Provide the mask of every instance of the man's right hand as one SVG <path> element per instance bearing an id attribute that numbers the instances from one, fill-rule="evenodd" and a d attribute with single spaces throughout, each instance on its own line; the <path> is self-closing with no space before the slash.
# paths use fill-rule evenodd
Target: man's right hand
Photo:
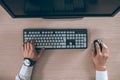
<path id="1" fill-rule="evenodd" d="M 107 46 L 102 42 L 101 45 L 102 43 L 102 51 L 100 51 L 100 48 L 98 43 L 96 43 L 96 45 L 97 55 L 95 57 L 94 48 L 92 48 L 92 53 L 91 51 L 92 57 L 92 59 L 94 63 L 96 70 L 101 71 L 105 71 L 106 69 L 106 63 L 109 56 L 109 50 Z"/>

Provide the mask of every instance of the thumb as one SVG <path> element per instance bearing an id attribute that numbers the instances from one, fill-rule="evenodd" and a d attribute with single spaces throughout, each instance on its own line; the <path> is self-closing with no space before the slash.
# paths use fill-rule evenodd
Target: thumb
<path id="1" fill-rule="evenodd" d="M 38 54 L 38 58 L 40 58 L 40 56 L 44 53 L 45 49 L 46 48 L 42 48 L 39 52 Z"/>
<path id="2" fill-rule="evenodd" d="M 94 52 L 94 49 L 92 49 L 91 54 L 93 60 L 95 56 Z"/>

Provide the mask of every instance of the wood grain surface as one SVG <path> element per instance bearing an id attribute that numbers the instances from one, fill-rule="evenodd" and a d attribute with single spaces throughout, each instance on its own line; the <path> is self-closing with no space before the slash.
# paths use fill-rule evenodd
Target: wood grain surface
<path id="1" fill-rule="evenodd" d="M 22 45 L 22 35 L 23 29 L 28 28 L 87 28 L 88 30 L 88 39 L 89 45 L 87 49 L 62 50 L 47 50 L 42 56 L 35 66 L 32 77 L 32 80 L 94 80 L 95 76 L 95 71 L 93 63 L 91 59 L 90 50 L 90 46 L 91 46 L 94 39 L 102 39 L 108 46 L 110 50 L 110 56 L 107 63 L 107 67 L 109 76 L 109 80 L 119 80 L 120 78 L 120 28 L 120 13 L 113 17 L 86 17 L 82 18 L 62 19 L 52 19 L 32 18 L 11 18 L 11 17 L 0 5 L 0 80 L 14 80 L 16 75 L 19 71 L 21 67 L 23 58 L 22 53 L 21 47 Z"/>

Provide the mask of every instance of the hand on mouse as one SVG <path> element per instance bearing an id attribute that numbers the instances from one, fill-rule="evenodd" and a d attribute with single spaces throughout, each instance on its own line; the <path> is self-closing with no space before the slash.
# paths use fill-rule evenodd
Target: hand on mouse
<path id="1" fill-rule="evenodd" d="M 105 43 L 101 42 L 102 46 L 102 51 L 101 51 L 98 43 L 96 43 L 96 45 L 97 55 L 95 57 L 94 49 L 92 47 L 92 53 L 91 51 L 92 57 L 92 59 L 95 66 L 96 70 L 101 71 L 105 71 L 106 69 L 106 64 L 109 54 L 109 50 L 107 46 L 106 47 Z"/>
<path id="2" fill-rule="evenodd" d="M 43 48 L 38 52 L 36 51 L 33 44 L 34 42 L 35 41 L 31 40 L 26 42 L 23 44 L 23 54 L 24 58 L 28 58 L 34 61 L 37 61 L 44 52 L 44 48 Z"/>

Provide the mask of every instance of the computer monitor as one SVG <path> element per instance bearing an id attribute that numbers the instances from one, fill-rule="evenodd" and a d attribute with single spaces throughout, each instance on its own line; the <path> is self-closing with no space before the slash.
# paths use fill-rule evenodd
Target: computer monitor
<path id="1" fill-rule="evenodd" d="M 45 8 L 44 5 L 45 6 L 43 3 L 43 7 L 42 5 L 43 9 L 43 13 L 42 11 L 37 11 L 40 12 L 36 14 L 35 10 L 41 6 L 37 6 L 39 7 L 33 9 L 33 10 L 29 7 L 31 7 L 32 6 L 27 6 L 29 9 L 29 10 L 27 10 L 29 12 L 26 12 L 26 5 L 31 1 L 33 1 L 36 5 L 35 1 L 43 1 L 44 4 L 45 3 L 47 5 L 45 2 L 48 1 L 48 2 L 51 1 L 50 4 L 48 4 L 49 5 L 53 4 L 54 1 L 56 1 L 56 3 L 61 3 L 59 5 L 63 2 L 60 1 L 62 1 L 70 3 L 72 3 L 70 2 L 75 0 L 1 0 L 1 4 L 10 15 L 15 18 L 33 18 L 38 17 L 36 18 L 41 17 L 78 17 L 93 16 L 114 16 L 120 9 L 120 0 L 77 0 L 79 1 L 83 1 L 81 2 L 85 5 L 80 4 L 79 2 L 79 6 L 83 5 L 82 6 L 83 6 L 81 9 L 77 10 L 71 9 L 69 10 L 69 9 L 66 11 L 62 11 L 58 10 L 58 8 L 64 7 L 62 5 L 61 7 L 57 5 L 57 6 L 55 6 L 54 5 L 54 9 L 57 7 L 58 7 L 56 10 L 57 11 L 49 11 L 45 13 L 44 8 Z M 66 4 L 65 5 L 65 6 L 68 5 L 69 8 L 70 6 L 70 4 Z M 27 1 L 28 1 L 27 4 L 26 2 Z M 35 7 L 35 6 L 32 7 L 32 8 Z M 71 10 L 72 10 L 74 11 L 69 11 Z M 31 9 L 31 13 L 30 10 L 30 9 Z M 33 5 L 35 4 L 31 4 Z"/>

